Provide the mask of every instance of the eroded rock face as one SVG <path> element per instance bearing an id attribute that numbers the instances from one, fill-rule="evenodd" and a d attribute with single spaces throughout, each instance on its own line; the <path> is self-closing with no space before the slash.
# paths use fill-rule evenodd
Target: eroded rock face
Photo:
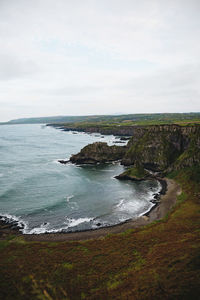
<path id="1" fill-rule="evenodd" d="M 178 170 L 187 167 L 191 167 L 195 166 L 200 165 L 200 126 L 199 129 L 195 131 L 197 132 L 192 132 L 189 137 L 189 142 L 187 148 L 185 149 L 174 163 L 173 165 L 169 167 L 169 171 L 172 170 Z"/>
<path id="2" fill-rule="evenodd" d="M 70 160 L 72 163 L 81 164 L 92 164 L 109 162 L 118 160 L 122 159 L 125 154 L 126 150 L 126 146 L 115 146 L 117 145 L 112 146 L 108 146 L 107 143 L 99 142 L 95 142 L 97 143 L 90 144 L 83 148 L 78 154 L 74 155 L 71 156 Z"/>
<path id="3" fill-rule="evenodd" d="M 193 126 L 183 127 L 176 125 L 164 125 L 162 126 L 154 126 L 142 127 L 138 129 L 135 129 L 135 135 L 131 139 L 127 145 L 128 149 L 125 155 L 122 160 L 122 164 L 127 165 L 132 165 L 138 162 L 142 163 L 144 167 L 156 171 L 162 171 L 168 169 L 171 165 L 176 169 L 178 169 L 200 163 L 200 126 Z"/>
<path id="4" fill-rule="evenodd" d="M 189 167 L 200 164 L 200 126 L 184 126 L 186 127 L 175 125 L 156 125 L 154 126 L 142 126 L 134 127 L 134 133 L 127 146 L 109 146 L 105 143 L 99 142 L 84 147 L 78 154 L 74 155 L 70 158 L 71 162 L 79 164 L 92 164 L 109 162 L 117 160 L 121 160 L 122 164 L 127 166 L 136 165 L 137 163 L 142 164 L 143 167 L 153 171 L 169 171 L 173 169 L 180 169 L 185 167 Z"/>
<path id="5" fill-rule="evenodd" d="M 162 170 L 168 167 L 172 163 L 176 160 L 176 158 L 180 155 L 182 151 L 181 147 L 181 136 L 177 134 L 171 134 L 164 132 L 158 133 L 147 131 L 140 139 L 131 146 L 122 160 L 122 164 L 127 165 L 131 165 L 138 161 L 142 163 L 144 167 L 157 171 Z"/>

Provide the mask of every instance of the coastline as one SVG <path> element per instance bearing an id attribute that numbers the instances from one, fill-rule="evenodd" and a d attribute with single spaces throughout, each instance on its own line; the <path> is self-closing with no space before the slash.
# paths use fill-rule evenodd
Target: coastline
<path id="1" fill-rule="evenodd" d="M 102 238 L 109 234 L 121 233 L 129 229 L 139 228 L 139 227 L 147 225 L 154 221 L 162 219 L 165 215 L 169 212 L 176 202 L 177 195 L 181 194 L 181 189 L 179 185 L 173 180 L 166 178 L 157 178 L 162 186 L 160 193 L 161 196 L 158 203 L 157 203 L 146 213 L 138 218 L 134 220 L 127 220 L 126 222 L 107 227 L 102 227 L 102 228 L 83 231 L 79 231 L 71 233 L 45 233 L 37 235 L 38 234 L 23 234 L 16 228 L 12 229 L 13 225 L 0 220 L 0 239 L 4 239 L 10 235 L 22 236 L 26 241 L 42 241 L 46 242 L 69 241 L 86 240 L 91 239 Z"/>

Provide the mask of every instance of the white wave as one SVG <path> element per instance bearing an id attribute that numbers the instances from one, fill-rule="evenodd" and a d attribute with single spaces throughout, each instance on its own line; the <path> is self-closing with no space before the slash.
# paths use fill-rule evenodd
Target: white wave
<path id="1" fill-rule="evenodd" d="M 68 203 L 70 200 L 70 198 L 71 200 L 74 196 L 75 195 L 71 195 L 66 197 Z"/>
<path id="2" fill-rule="evenodd" d="M 31 230 L 27 228 L 26 230 L 23 230 L 23 234 L 36 234 L 53 233 L 58 233 L 64 231 L 65 231 L 69 228 L 74 227 L 82 223 L 89 222 L 93 220 L 93 218 L 78 218 L 80 219 L 67 218 L 67 222 L 63 222 L 68 226 L 64 226 L 57 229 L 53 228 L 50 229 L 49 223 L 44 223 L 39 226 L 32 229 Z"/>
<path id="3" fill-rule="evenodd" d="M 19 230 L 23 232 L 23 230 L 27 228 L 28 226 L 28 225 L 25 221 L 21 219 L 21 216 L 18 217 L 14 215 L 6 214 L 0 214 L 0 220 L 4 221 L 8 223 L 11 223 L 16 222 L 17 224 L 20 228 Z"/>
<path id="4" fill-rule="evenodd" d="M 2 173 L 0 173 L 0 177 L 3 177 L 5 175 Z"/>
<path id="5" fill-rule="evenodd" d="M 152 200 L 154 195 L 155 194 L 159 193 L 161 191 L 162 187 L 162 186 L 158 180 L 158 186 L 150 189 L 151 190 L 148 190 L 147 194 L 147 198 L 148 200 Z"/>
<path id="6" fill-rule="evenodd" d="M 39 227 L 32 228 L 34 229 L 29 229 L 27 228 L 23 230 L 23 234 L 37 234 L 52 233 L 56 233 L 60 232 L 65 231 L 69 228 L 76 226 L 82 223 L 89 222 L 93 220 L 93 218 L 78 218 L 80 219 L 67 218 L 67 221 L 63 223 L 67 225 L 56 229 L 54 228 L 50 228 L 50 223 L 45 223 L 41 224 Z"/>
<path id="7" fill-rule="evenodd" d="M 138 217 L 139 217 L 143 216 L 151 210 L 154 205 L 155 207 L 155 204 L 151 203 L 151 204 L 150 208 L 143 212 L 138 215 Z"/>
<path id="8" fill-rule="evenodd" d="M 77 226 L 82 223 L 89 222 L 90 222 L 95 218 L 80 218 L 76 219 L 70 218 L 66 218 L 67 221 L 63 223 L 67 224 L 68 228 Z"/>
<path id="9" fill-rule="evenodd" d="M 115 206 L 118 207 L 122 207 L 120 206 L 124 203 L 124 199 L 120 200 L 120 202 Z"/>
<path id="10" fill-rule="evenodd" d="M 52 163 L 55 163 L 60 165 L 60 162 L 58 161 L 67 161 L 70 159 L 68 158 L 60 158 L 53 160 Z"/>
<path id="11" fill-rule="evenodd" d="M 20 219 L 20 217 L 14 216 L 15 215 L 5 214 L 1 214 L 1 220 L 11 222 L 15 222 L 13 221 L 18 222 Z"/>
<path id="12" fill-rule="evenodd" d="M 82 166 L 81 165 L 77 165 L 70 163 L 67 164 L 70 165 L 70 164 L 75 168 L 83 169 L 82 168 Z"/>
<path id="13" fill-rule="evenodd" d="M 34 228 L 25 232 L 24 230 L 23 233 L 24 234 L 37 234 L 52 233 L 57 233 L 62 232 L 62 231 L 67 229 L 69 227 L 64 227 L 57 229 L 49 229 L 41 227 L 37 227 L 35 228 Z"/>
<path id="14" fill-rule="evenodd" d="M 52 163 L 59 164 L 60 164 L 58 161 L 58 159 L 54 160 L 53 159 Z"/>
<path id="15" fill-rule="evenodd" d="M 125 218 L 121 217 L 123 218 L 119 218 L 119 222 L 122 223 L 128 220 L 130 218 L 124 217 Z"/>
<path id="16" fill-rule="evenodd" d="M 24 232 L 24 233 L 29 234 L 39 234 L 43 233 L 48 232 L 49 223 L 44 223 L 39 226 L 41 227 L 36 227 L 30 230 Z"/>
<path id="17" fill-rule="evenodd" d="M 116 210 L 120 211 L 121 212 L 130 214 L 130 213 L 132 214 L 133 212 L 133 214 L 137 212 L 141 207 L 141 202 L 134 199 L 135 200 L 129 201 L 125 201 L 127 202 L 123 201 L 122 203 L 122 201 L 116 206 Z"/>
<path id="18" fill-rule="evenodd" d="M 112 161 L 112 165 L 120 165 L 120 160 L 115 160 L 117 161 Z"/>

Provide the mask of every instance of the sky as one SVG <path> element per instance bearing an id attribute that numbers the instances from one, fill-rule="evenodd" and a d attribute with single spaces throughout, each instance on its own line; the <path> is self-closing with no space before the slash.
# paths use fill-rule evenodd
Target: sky
<path id="1" fill-rule="evenodd" d="M 63 115 L 78 115 L 132 113 L 180 112 L 196 112 L 200 110 L 200 0 L 194 0 L 58 0 L 0 0 L 0 121 L 6 121 L 15 118 Z"/>

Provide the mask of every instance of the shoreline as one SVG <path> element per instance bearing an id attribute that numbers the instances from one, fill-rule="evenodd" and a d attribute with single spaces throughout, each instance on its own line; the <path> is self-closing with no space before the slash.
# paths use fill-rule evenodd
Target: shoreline
<path id="1" fill-rule="evenodd" d="M 146 213 L 138 218 L 134 220 L 131 219 L 119 224 L 114 225 L 100 228 L 83 231 L 69 232 L 64 233 L 62 232 L 53 233 L 31 234 L 23 234 L 16 228 L 12 229 L 13 225 L 0 220 L 0 239 L 4 239 L 10 235 L 22 236 L 26 241 L 36 241 L 53 242 L 86 240 L 91 239 L 102 238 L 109 234 L 121 233 L 129 229 L 133 229 L 141 227 L 149 224 L 154 221 L 162 219 L 165 215 L 169 212 L 176 202 L 177 195 L 181 194 L 181 189 L 179 185 L 173 180 L 166 178 L 155 178 L 161 183 L 162 187 L 161 191 L 159 192 L 160 196 L 159 202 L 155 203 L 155 205 Z"/>

